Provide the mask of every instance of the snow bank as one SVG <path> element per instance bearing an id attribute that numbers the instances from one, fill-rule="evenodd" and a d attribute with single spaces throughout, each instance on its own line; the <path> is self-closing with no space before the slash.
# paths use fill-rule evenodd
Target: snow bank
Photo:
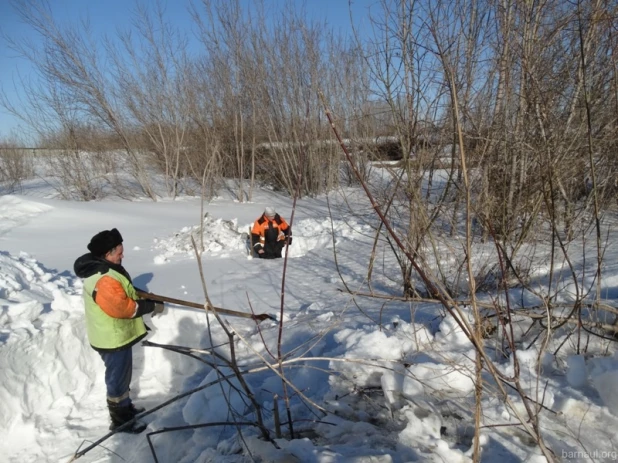
<path id="1" fill-rule="evenodd" d="M 442 321 L 439 326 L 439 329 L 435 336 L 436 340 L 446 345 L 448 344 L 451 349 L 455 347 L 462 349 L 468 349 L 472 348 L 472 344 L 462 329 L 452 316 L 447 315 Z"/>
<path id="2" fill-rule="evenodd" d="M 203 246 L 204 251 L 211 257 L 225 258 L 235 255 L 249 254 L 249 232 L 253 223 L 238 226 L 238 219 L 226 220 L 215 218 L 206 213 L 203 225 L 203 240 L 201 236 L 201 229 L 199 225 L 193 226 L 185 226 L 173 235 L 165 238 L 155 239 L 153 248 L 161 252 L 154 259 L 155 264 L 163 264 L 176 256 L 194 258 L 195 254 L 192 243 L 192 236 L 199 249 Z M 294 258 L 301 257 L 315 249 L 332 248 L 333 244 L 333 235 L 335 243 L 342 240 L 357 237 L 361 234 L 370 232 L 370 226 L 355 221 L 349 222 L 338 220 L 332 222 L 328 219 L 302 219 L 293 225 L 292 230 L 293 240 L 289 248 L 289 257 Z"/>
<path id="3" fill-rule="evenodd" d="M 224 220 L 220 218 L 214 218 L 206 213 L 203 223 L 203 229 L 198 225 L 184 227 L 172 236 L 165 238 L 155 239 L 153 248 L 161 252 L 155 258 L 154 262 L 159 265 L 178 255 L 184 257 L 195 258 L 195 252 L 193 246 L 193 240 L 199 249 L 203 248 L 205 252 L 212 256 L 227 257 L 230 252 L 242 253 L 247 251 L 247 233 L 243 230 L 248 230 L 249 224 L 239 230 L 237 220 Z M 203 241 L 201 236 L 203 230 Z"/>
<path id="4" fill-rule="evenodd" d="M 104 384 L 100 369 L 96 364 L 96 353 L 90 348 L 86 339 L 83 317 L 83 303 L 71 278 L 56 275 L 25 254 L 15 257 L 0 251 L 0 304 L 2 308 L 0 316 L 0 370 L 3 376 L 0 386 L 0 421 L 3 425 L 4 435 L 0 443 L 0 454 L 17 459 L 21 454 L 28 455 L 38 436 L 45 434 L 56 436 L 59 440 L 67 438 L 72 433 L 66 422 L 74 426 L 87 425 L 79 412 L 81 402 L 87 399 L 94 393 L 105 397 Z M 40 450 L 49 457 L 55 455 L 52 442 L 47 440 Z"/>
<path id="5" fill-rule="evenodd" d="M 618 389 L 616 386 L 618 383 L 618 352 L 615 352 L 613 356 L 593 358 L 588 361 L 588 373 L 592 384 L 597 391 L 603 403 L 607 406 L 611 413 L 618 415 Z"/>
<path id="6" fill-rule="evenodd" d="M 23 199 L 17 197 L 12 195 L 4 195 L 0 197 L 0 235 L 14 228 L 27 222 L 33 218 L 41 214 L 49 211 L 53 209 L 52 207 L 44 204 Z"/>
<path id="7" fill-rule="evenodd" d="M 344 357 L 350 361 L 344 362 L 331 362 L 331 368 L 341 373 L 341 377 L 353 382 L 358 387 L 376 387 L 381 385 L 381 378 L 385 371 L 391 369 L 405 358 L 408 352 L 415 351 L 418 344 L 409 334 L 412 328 L 394 331 L 377 331 L 375 326 L 366 326 L 359 329 L 343 329 L 335 334 L 334 340 L 341 345 L 341 350 L 345 352 Z M 417 327 L 421 333 L 420 338 L 427 339 L 429 335 L 424 327 Z M 331 377 L 335 383 L 339 383 L 339 378 Z"/>

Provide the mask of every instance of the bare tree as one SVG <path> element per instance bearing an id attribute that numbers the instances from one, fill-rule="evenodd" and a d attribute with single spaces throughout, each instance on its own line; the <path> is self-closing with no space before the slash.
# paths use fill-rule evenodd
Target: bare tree
<path id="1" fill-rule="evenodd" d="M 14 0 L 12 3 L 23 22 L 31 28 L 38 36 L 42 45 L 17 41 L 9 37 L 4 37 L 10 47 L 31 62 L 39 74 L 41 86 L 33 85 L 29 87 L 29 99 L 47 101 L 53 91 L 52 102 L 61 102 L 64 111 L 68 110 L 81 121 L 95 121 L 116 134 L 128 161 L 127 166 L 145 194 L 152 199 L 156 199 L 156 195 L 151 186 L 139 151 L 135 146 L 129 126 L 124 119 L 122 108 L 115 99 L 114 88 L 109 74 L 101 63 L 102 51 L 100 46 L 91 34 L 89 23 L 84 21 L 74 25 L 61 26 L 53 18 L 49 4 L 42 0 Z M 36 123 L 36 117 L 27 115 L 21 118 Z"/>
<path id="2" fill-rule="evenodd" d="M 122 33 L 120 37 L 125 54 L 112 50 L 110 55 L 114 57 L 119 97 L 144 139 L 143 145 L 153 154 L 155 160 L 164 174 L 168 193 L 173 199 L 178 195 L 182 174 L 187 172 L 183 168 L 185 153 L 187 149 L 187 133 L 190 128 L 188 74 L 187 39 L 167 22 L 163 5 L 157 2 L 153 13 L 144 5 L 138 5 L 134 26 L 138 37 L 128 32 Z"/>
<path id="3" fill-rule="evenodd" d="M 10 136 L 0 140 L 0 183 L 5 191 L 9 193 L 13 193 L 19 191 L 23 181 L 34 177 L 35 173 L 34 168 L 34 155 L 32 151 L 25 149 L 26 144 L 16 136 Z"/>

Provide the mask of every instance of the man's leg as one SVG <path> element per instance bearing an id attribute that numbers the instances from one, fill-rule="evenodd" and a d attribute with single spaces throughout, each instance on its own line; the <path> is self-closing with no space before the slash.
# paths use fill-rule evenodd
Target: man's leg
<path id="1" fill-rule="evenodd" d="M 128 406 L 131 404 L 130 393 L 130 384 L 132 376 L 132 348 L 111 352 L 102 352 L 100 353 L 105 365 L 105 379 L 107 391 L 107 400 L 120 406 Z"/>
<path id="2" fill-rule="evenodd" d="M 285 241 L 278 241 L 276 245 L 276 258 L 281 258 L 282 256 L 282 250 L 284 249 L 285 245 Z"/>
<path id="3" fill-rule="evenodd" d="M 139 411 L 133 405 L 130 398 L 130 385 L 132 374 L 132 348 L 127 348 L 119 351 L 100 353 L 105 365 L 105 379 L 107 391 L 107 403 L 112 423 L 109 429 L 114 429 L 129 421 L 131 421 Z M 137 421 L 122 431 L 137 433 L 143 431 L 147 426 L 144 424 Z"/>

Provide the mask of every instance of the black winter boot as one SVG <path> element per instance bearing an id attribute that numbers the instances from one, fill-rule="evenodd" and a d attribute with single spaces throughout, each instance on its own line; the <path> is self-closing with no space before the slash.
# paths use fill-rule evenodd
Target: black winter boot
<path id="1" fill-rule="evenodd" d="M 119 406 L 118 404 L 107 401 L 111 420 L 110 430 L 114 430 L 124 424 L 133 420 L 135 416 L 134 408 L 130 405 L 126 406 Z M 134 421 L 132 424 L 128 425 L 118 432 L 124 432 L 136 434 L 140 433 L 146 429 L 147 425 L 139 421 Z"/>
<path id="2" fill-rule="evenodd" d="M 130 406 L 135 416 L 136 415 L 140 414 L 147 410 L 144 407 L 138 406 L 132 403 Z"/>

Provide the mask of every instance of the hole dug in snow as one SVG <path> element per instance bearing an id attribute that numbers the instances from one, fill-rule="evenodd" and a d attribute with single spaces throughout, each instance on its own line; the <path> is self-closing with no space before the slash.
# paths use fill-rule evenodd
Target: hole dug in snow
<path id="1" fill-rule="evenodd" d="M 191 239 L 192 235 L 199 250 L 202 246 L 204 251 L 207 256 L 224 258 L 240 254 L 250 255 L 250 242 L 249 231 L 252 224 L 246 224 L 239 227 L 237 219 L 229 220 L 214 218 L 207 213 L 204 218 L 203 228 L 198 225 L 183 228 L 169 237 L 154 240 L 153 249 L 160 251 L 153 260 L 157 264 L 162 264 L 175 257 L 186 257 L 193 258 L 195 253 Z M 369 226 L 358 224 L 351 225 L 343 221 L 335 221 L 331 224 L 329 219 L 320 220 L 316 219 L 303 219 L 293 225 L 293 239 L 288 251 L 288 257 L 293 258 L 301 257 L 312 251 L 327 248 L 332 248 L 333 242 L 332 233 L 334 232 L 336 241 L 351 239 L 368 230 Z M 203 230 L 203 238 L 200 236 Z"/>

